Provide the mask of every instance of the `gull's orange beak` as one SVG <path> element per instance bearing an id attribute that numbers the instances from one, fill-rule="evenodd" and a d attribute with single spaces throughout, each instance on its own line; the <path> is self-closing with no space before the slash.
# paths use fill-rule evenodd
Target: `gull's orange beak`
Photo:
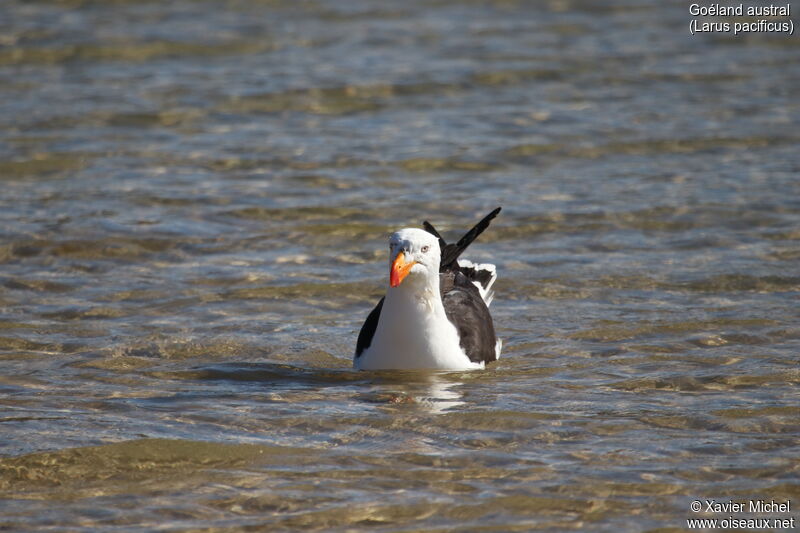
<path id="1" fill-rule="evenodd" d="M 396 257 L 390 269 L 390 287 L 398 287 L 411 270 L 411 269 L 416 263 L 416 261 L 405 262 L 405 252 L 400 251 Z"/>

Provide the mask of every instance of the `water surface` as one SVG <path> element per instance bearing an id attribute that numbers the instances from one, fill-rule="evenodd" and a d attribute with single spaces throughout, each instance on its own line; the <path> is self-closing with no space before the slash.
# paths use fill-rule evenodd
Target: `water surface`
<path id="1" fill-rule="evenodd" d="M 799 505 L 800 201 L 800 57 L 797 38 L 784 35 L 688 35 L 689 8 L 673 2 L 556 1 L 552 2 L 117 2 L 12 0 L 3 4 L 0 33 L 0 529 L 84 531 L 355 531 L 667 531 L 684 529 L 692 499 L 774 499 Z M 471 259 L 496 262 L 500 275 L 492 311 L 506 348 L 502 359 L 482 373 L 354 373 L 350 359 L 360 324 L 386 286 L 386 234 L 427 218 L 451 239 L 498 204 L 504 212 L 470 250 Z"/>

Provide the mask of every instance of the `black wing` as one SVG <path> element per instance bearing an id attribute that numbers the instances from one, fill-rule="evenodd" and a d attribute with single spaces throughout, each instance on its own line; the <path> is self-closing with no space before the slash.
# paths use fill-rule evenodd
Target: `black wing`
<path id="1" fill-rule="evenodd" d="M 357 342 L 355 357 L 357 358 L 370 346 L 376 330 L 379 320 L 384 298 L 381 298 L 379 302 L 367 317 L 360 331 Z"/>
<path id="2" fill-rule="evenodd" d="M 441 250 L 440 287 L 445 313 L 449 321 L 456 327 L 460 340 L 460 345 L 472 362 L 487 362 L 496 361 L 496 336 L 492 319 L 487 306 L 474 282 L 478 282 L 485 288 L 492 282 L 493 272 L 469 267 L 461 267 L 456 260 L 476 238 L 488 227 L 490 223 L 501 211 L 500 206 L 488 214 L 455 244 L 447 244 L 437 230 L 427 221 L 422 222 L 425 230 L 438 238 Z"/>
<path id="3" fill-rule="evenodd" d="M 461 271 L 456 270 L 440 274 L 440 285 L 445 313 L 449 321 L 455 326 L 459 336 L 461 347 L 472 362 L 483 362 L 488 363 L 496 360 L 496 345 L 497 341 L 492 318 L 487 307 L 476 286 Z"/>
<path id="4" fill-rule="evenodd" d="M 487 215 L 461 238 L 456 244 L 447 244 L 435 228 L 427 221 L 423 221 L 423 227 L 430 233 L 438 238 L 441 250 L 441 255 L 440 272 L 445 272 L 457 266 L 457 259 L 476 238 L 488 227 L 490 223 L 501 211 L 501 207 L 498 207 Z"/>

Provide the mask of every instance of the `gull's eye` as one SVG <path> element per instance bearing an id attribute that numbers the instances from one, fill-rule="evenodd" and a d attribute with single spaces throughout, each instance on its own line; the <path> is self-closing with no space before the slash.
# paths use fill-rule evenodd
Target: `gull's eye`
<path id="1" fill-rule="evenodd" d="M 422 253 L 427 253 L 429 251 L 430 247 L 429 245 L 426 245 L 422 247 L 421 250 Z"/>

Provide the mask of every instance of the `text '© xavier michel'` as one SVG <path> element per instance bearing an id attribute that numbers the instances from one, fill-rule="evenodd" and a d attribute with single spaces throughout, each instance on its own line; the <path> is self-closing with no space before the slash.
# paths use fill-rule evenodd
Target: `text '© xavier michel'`
<path id="1" fill-rule="evenodd" d="M 791 16 L 791 4 L 747 5 L 741 3 L 737 5 L 723 5 L 716 3 L 708 5 L 693 3 L 689 6 L 689 11 L 693 18 L 690 21 L 690 31 L 693 35 L 697 33 L 732 33 L 736 35 L 743 33 L 786 33 L 790 35 L 794 34 L 794 25 Z M 746 17 L 746 20 L 730 21 L 713 21 L 699 19 L 705 17 Z"/>

